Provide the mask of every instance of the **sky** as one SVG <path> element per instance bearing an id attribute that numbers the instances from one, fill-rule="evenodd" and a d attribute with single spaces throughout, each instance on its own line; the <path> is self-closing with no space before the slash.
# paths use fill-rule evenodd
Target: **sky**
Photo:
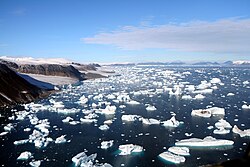
<path id="1" fill-rule="evenodd" d="M 159 62 L 182 61 L 207 61 L 250 60 L 250 0 L 129 0 L 27 0 L 0 0 L 0 56 L 45 58 L 64 58 L 83 63 L 95 62 L 100 63 L 141 62 Z"/>

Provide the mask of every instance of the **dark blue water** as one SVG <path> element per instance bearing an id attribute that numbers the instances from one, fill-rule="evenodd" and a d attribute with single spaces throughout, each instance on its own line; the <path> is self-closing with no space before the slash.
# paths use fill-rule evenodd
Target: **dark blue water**
<path id="1" fill-rule="evenodd" d="M 17 146 L 12 143 L 17 140 L 27 139 L 34 129 L 34 125 L 31 125 L 27 116 L 23 121 L 12 120 L 8 120 L 8 117 L 14 115 L 3 113 L 11 109 L 7 109 L 1 111 L 1 120 L 0 133 L 4 131 L 3 128 L 7 123 L 13 123 L 15 129 L 5 136 L 0 136 L 0 164 L 3 166 L 28 166 L 31 160 L 21 161 L 16 160 L 20 153 L 26 151 L 30 151 L 33 155 L 33 160 L 42 160 L 41 166 L 73 166 L 71 158 L 80 152 L 87 150 L 87 155 L 97 153 L 97 160 L 101 163 L 108 163 L 115 167 L 120 166 L 140 167 L 145 166 L 197 166 L 206 164 L 219 162 L 243 156 L 245 150 L 250 141 L 250 138 L 242 138 L 237 134 L 231 133 L 223 135 L 213 134 L 214 129 L 210 130 L 207 127 L 215 124 L 219 119 L 223 118 L 229 122 L 232 126 L 236 125 L 242 129 L 250 129 L 250 110 L 242 110 L 242 104 L 250 104 L 250 84 L 243 84 L 243 82 L 250 79 L 250 69 L 246 68 L 186 68 L 146 67 L 129 68 L 124 67 L 115 69 L 123 75 L 115 76 L 105 79 L 94 80 L 63 87 L 61 91 L 52 95 L 49 98 L 34 102 L 43 105 L 53 106 L 48 100 L 62 101 L 66 108 L 72 108 L 89 110 L 93 110 L 91 103 L 99 103 L 90 96 L 87 105 L 82 105 L 75 103 L 83 94 L 84 96 L 102 94 L 103 98 L 99 102 L 109 102 L 117 107 L 116 114 L 107 116 L 99 114 L 98 123 L 72 125 L 63 123 L 62 120 L 68 116 L 72 117 L 74 120 L 79 121 L 84 115 L 83 111 L 73 114 L 63 114 L 47 110 L 34 112 L 30 111 L 30 115 L 34 115 L 40 119 L 46 119 L 50 122 L 49 137 L 55 139 L 62 135 L 66 135 L 66 140 L 72 140 L 68 143 L 59 144 L 51 143 L 46 147 L 38 149 L 34 147 L 34 144 L 29 143 Z M 201 148 L 191 148 L 190 151 L 191 156 L 187 157 L 185 162 L 177 165 L 165 162 L 158 158 L 158 155 L 174 145 L 176 141 L 188 138 L 184 133 L 193 133 L 192 137 L 201 138 L 208 136 L 212 136 L 218 139 L 226 139 L 235 141 L 234 145 L 229 147 Z M 169 128 L 159 125 L 145 125 L 138 121 L 122 123 L 121 116 L 124 114 L 136 114 L 148 118 L 154 118 L 163 121 L 167 120 L 171 118 L 171 112 L 176 113 L 176 119 L 185 123 L 177 128 Z M 217 86 L 211 94 L 203 94 L 207 97 L 201 100 L 194 99 L 190 100 L 184 100 L 180 97 L 185 94 L 189 94 L 193 97 L 195 95 L 183 89 L 188 85 L 199 85 L 201 81 L 205 80 L 209 82 L 212 78 L 220 78 L 223 84 L 214 84 L 210 87 Z M 225 108 L 226 112 L 225 116 L 214 116 L 210 118 L 192 117 L 191 114 L 192 109 L 197 109 L 206 108 L 209 106 L 213 106 Z M 146 150 L 142 153 L 134 155 L 121 156 L 116 153 L 120 144 L 131 144 L 141 145 Z M 125 103 L 116 103 L 112 100 L 106 98 L 108 94 L 116 94 L 127 93 L 131 99 L 138 101 L 141 105 L 129 105 Z M 176 84 L 183 85 L 181 96 L 170 96 L 167 90 L 156 94 L 156 89 L 171 88 Z M 97 128 L 107 119 L 114 119 L 108 131 L 102 131 Z M 111 148 L 104 150 L 100 148 L 101 142 L 105 140 L 114 140 L 114 144 Z M 158 109 L 155 111 L 146 111 L 145 104 L 153 105 Z M 139 91 L 141 90 L 149 90 L 148 94 L 134 95 L 133 91 Z M 169 69 L 174 73 L 167 75 L 163 74 Z M 31 128 L 31 132 L 24 132 L 23 129 L 28 127 Z M 23 110 L 23 106 L 18 106 L 16 110 Z M 230 92 L 236 94 L 233 96 L 226 96 Z M 98 108 L 105 108 L 105 104 L 101 104 Z M 118 107 L 125 104 L 125 108 Z M 187 71 L 191 74 L 182 73 Z"/>

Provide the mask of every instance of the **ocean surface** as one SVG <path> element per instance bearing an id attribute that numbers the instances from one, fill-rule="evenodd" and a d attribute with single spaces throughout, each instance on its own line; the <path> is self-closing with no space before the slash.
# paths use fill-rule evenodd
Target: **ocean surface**
<path id="1" fill-rule="evenodd" d="M 84 151 L 88 156 L 97 152 L 95 162 L 108 163 L 115 167 L 123 166 L 130 167 L 196 166 L 214 163 L 236 158 L 243 156 L 250 141 L 250 137 L 241 137 L 231 131 L 227 134 L 214 134 L 215 124 L 218 120 L 223 118 L 233 126 L 237 125 L 242 130 L 250 128 L 250 109 L 241 109 L 244 104 L 250 105 L 250 68 L 229 68 L 207 67 L 161 67 L 147 66 L 128 67 L 115 67 L 115 71 L 120 74 L 106 78 L 85 81 L 70 85 L 62 86 L 60 91 L 51 95 L 46 99 L 42 99 L 31 104 L 1 111 L 0 124 L 0 133 L 5 132 L 4 128 L 8 123 L 13 126 L 6 135 L 0 136 L 0 166 L 29 166 L 30 162 L 39 160 L 42 166 L 75 166 L 71 159 L 77 154 Z M 217 139 L 225 139 L 234 141 L 233 146 L 213 147 L 200 147 L 190 148 L 190 154 L 184 163 L 174 164 L 159 158 L 159 154 L 166 151 L 178 141 L 190 138 L 203 138 L 207 136 L 211 136 Z M 53 139 L 48 145 L 38 148 L 32 143 L 28 142 L 23 144 L 15 145 L 15 141 L 29 138 L 34 129 L 39 130 L 36 125 L 46 118 L 49 132 L 47 136 Z M 130 115 L 128 114 L 138 115 L 145 118 L 153 118 L 163 122 L 175 115 L 176 120 L 185 122 L 177 127 L 167 127 L 160 125 L 147 125 L 137 120 L 129 122 L 121 120 L 122 115 Z M 205 109 L 210 107 L 219 107 L 225 109 L 225 115 L 213 116 L 209 118 L 190 116 L 193 109 Z M 129 155 L 119 155 L 118 146 L 125 144 L 135 144 L 143 147 L 143 152 Z M 96 123 L 84 123 L 79 120 L 90 113 L 95 116 Z M 30 151 L 33 157 L 28 160 L 16 160 L 23 151 Z M 115 113 L 107 115 L 101 112 L 109 105 L 116 106 Z M 100 149 L 101 142 L 114 140 L 114 145 L 107 149 Z M 113 120 L 106 131 L 98 129 L 107 120 Z M 65 134 L 67 142 L 56 144 L 55 139 Z M 156 110 L 152 111 L 145 110 L 148 105 L 155 106 Z M 67 117 L 72 117 L 72 123 L 61 121 Z M 23 117 L 18 119 L 19 111 L 26 111 Z M 38 118 L 38 122 L 31 124 L 30 119 Z M 84 102 L 78 102 L 83 95 L 86 97 Z M 198 94 L 202 94 L 204 98 L 194 98 Z M 193 98 L 185 99 L 182 95 L 189 95 Z M 209 90 L 210 91 L 196 92 L 194 90 Z M 178 88 L 181 93 L 174 94 Z M 7 114 L 11 109 L 13 114 Z"/>

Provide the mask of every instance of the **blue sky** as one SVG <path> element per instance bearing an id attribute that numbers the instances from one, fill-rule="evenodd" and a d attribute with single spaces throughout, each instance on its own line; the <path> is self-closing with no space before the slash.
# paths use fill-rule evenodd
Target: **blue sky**
<path id="1" fill-rule="evenodd" d="M 250 47 L 248 46 L 250 42 L 250 0 L 244 0 L 145 0 L 124 0 L 122 1 L 114 0 L 43 0 L 39 1 L 29 0 L 0 0 L 0 56 L 33 57 L 37 58 L 44 57 L 61 57 L 74 60 L 80 62 L 138 62 L 161 61 L 214 61 L 237 60 L 250 60 Z"/>

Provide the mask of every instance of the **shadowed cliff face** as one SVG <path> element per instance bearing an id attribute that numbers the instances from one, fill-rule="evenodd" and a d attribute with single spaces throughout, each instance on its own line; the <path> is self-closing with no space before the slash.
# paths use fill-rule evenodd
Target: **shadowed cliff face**
<path id="1" fill-rule="evenodd" d="M 31 84 L 27 81 L 18 75 L 4 64 L 0 64 L 0 107 L 2 107 L 8 105 L 14 105 L 18 103 L 25 103 L 30 102 L 47 94 L 48 94 L 41 89 Z"/>

